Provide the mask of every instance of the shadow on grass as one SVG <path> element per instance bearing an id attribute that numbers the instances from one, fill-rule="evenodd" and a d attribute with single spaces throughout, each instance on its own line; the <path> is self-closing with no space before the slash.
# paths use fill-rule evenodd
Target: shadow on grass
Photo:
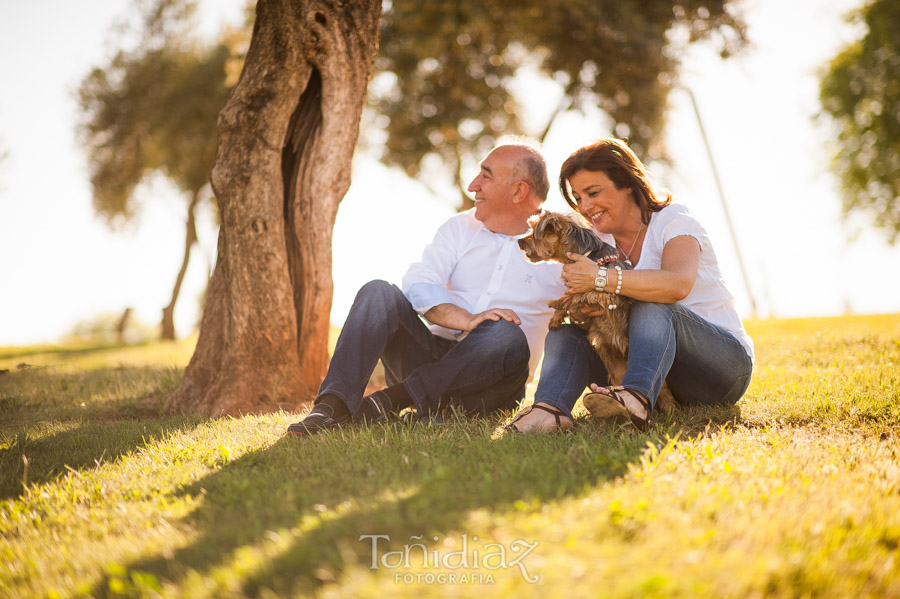
<path id="1" fill-rule="evenodd" d="M 663 428 L 673 427 L 680 432 L 682 437 L 688 437 L 697 435 L 711 429 L 721 429 L 722 427 L 743 425 L 742 413 L 740 404 L 723 406 L 691 406 L 680 409 L 664 419 L 659 426 Z"/>
<path id="2" fill-rule="evenodd" d="M 148 580 L 178 586 L 181 594 L 190 595 L 192 585 L 216 584 L 221 592 L 254 597 L 271 591 L 277 594 L 308 594 L 339 578 L 348 567 L 372 563 L 372 538 L 362 535 L 380 535 L 377 558 L 408 545 L 437 539 L 459 538 L 472 512 L 537 511 L 545 503 L 579 495 L 620 476 L 648 450 L 648 443 L 661 447 L 671 437 L 685 438 L 740 422 L 739 406 L 687 408 L 657 423 L 649 435 L 638 434 L 625 427 L 582 420 L 573 435 L 516 435 L 493 442 L 489 434 L 498 421 L 479 419 L 432 428 L 379 427 L 367 429 L 351 428 L 309 439 L 283 437 L 267 448 L 248 453 L 181 491 L 205 499 L 181 524 L 197 532 L 191 544 L 134 561 L 96 581 L 92 596 L 110 596 L 110 581 Z"/>
<path id="3" fill-rule="evenodd" d="M 446 538 L 466 529 L 468 516 L 474 511 L 536 510 L 545 502 L 576 495 L 620 475 L 646 450 L 647 437 L 619 431 L 603 432 L 591 426 L 576 435 L 539 437 L 523 435 L 491 442 L 491 422 L 457 423 L 436 429 L 375 428 L 347 430 L 310 439 L 282 438 L 268 448 L 248 453 L 184 490 L 187 494 L 204 496 L 203 503 L 183 524 L 197 531 L 196 540 L 173 552 L 138 560 L 123 568 L 135 578 L 155 577 L 160 582 L 182 586 L 180 593 L 190 595 L 189 584 L 201 584 L 198 574 L 231 594 L 257 596 L 267 589 L 278 594 L 310 593 L 327 581 L 338 580 L 345 569 L 354 564 L 368 565 L 372 559 L 372 539 L 360 539 L 361 535 L 388 535 L 379 543 L 378 552 L 395 550 L 420 539 Z M 110 574 L 91 590 L 96 597 L 110 594 Z"/>
<path id="4" fill-rule="evenodd" d="M 24 490 L 23 483 L 32 486 L 49 482 L 66 473 L 67 469 L 82 470 L 97 466 L 103 462 L 111 462 L 147 443 L 167 437 L 176 432 L 192 429 L 205 420 L 200 418 L 172 417 L 143 420 L 85 421 L 77 424 L 74 428 L 45 436 L 33 438 L 26 432 L 20 432 L 12 443 L 0 446 L 0 501 L 21 496 Z"/>
<path id="5" fill-rule="evenodd" d="M 183 369 L 174 367 L 132 366 L 118 366 L 74 373 L 56 372 L 53 368 L 28 370 L 0 376 L 0 432 L 8 434 L 11 430 L 33 428 L 48 422 L 112 420 L 135 418 L 152 418 L 162 415 L 159 400 L 177 387 L 183 375 Z"/>
<path id="6" fill-rule="evenodd" d="M 30 485 L 46 483 L 65 473 L 67 468 L 79 470 L 93 467 L 102 461 L 112 461 L 144 444 L 167 436 L 174 432 L 193 428 L 204 420 L 197 418 L 162 414 L 158 400 L 177 386 L 183 373 L 180 369 L 172 368 L 122 366 L 72 374 L 43 371 L 25 371 L 4 376 L 0 384 L 0 500 L 21 496 L 24 482 Z"/>

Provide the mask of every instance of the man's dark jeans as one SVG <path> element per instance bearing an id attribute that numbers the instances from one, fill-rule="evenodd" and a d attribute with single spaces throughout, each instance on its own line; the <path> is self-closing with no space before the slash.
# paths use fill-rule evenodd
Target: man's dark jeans
<path id="1" fill-rule="evenodd" d="M 503 320 L 482 322 L 463 339 L 457 342 L 434 335 L 419 317 L 399 288 L 384 281 L 376 280 L 364 285 L 357 294 L 339 338 L 326 376 L 319 390 L 319 396 L 328 393 L 340 397 L 354 415 L 359 408 L 362 396 L 379 358 L 384 365 L 387 384 L 392 385 L 402 382 L 420 415 L 435 413 L 452 404 L 466 413 L 484 413 L 498 409 L 513 409 L 524 396 L 530 354 L 526 338 L 519 325 Z"/>

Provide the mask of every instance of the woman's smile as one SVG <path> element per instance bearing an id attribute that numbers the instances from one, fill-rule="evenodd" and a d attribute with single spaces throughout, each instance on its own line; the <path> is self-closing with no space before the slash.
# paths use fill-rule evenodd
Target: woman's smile
<path id="1" fill-rule="evenodd" d="M 572 175 L 569 181 L 573 196 L 576 200 L 578 212 L 591 222 L 595 229 L 602 232 L 611 233 L 623 227 L 622 221 L 627 214 L 630 206 L 636 207 L 629 197 L 630 188 L 618 189 L 605 173 L 601 171 L 591 171 L 581 170 Z"/>

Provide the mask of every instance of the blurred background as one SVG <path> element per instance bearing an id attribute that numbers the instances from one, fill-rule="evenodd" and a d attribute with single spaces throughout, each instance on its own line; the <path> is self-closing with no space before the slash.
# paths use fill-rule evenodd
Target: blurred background
<path id="1" fill-rule="evenodd" d="M 341 325 L 358 287 L 374 277 L 397 282 L 437 229 L 463 202 L 460 191 L 477 172 L 477 161 L 498 135 L 517 131 L 543 140 L 553 181 L 566 155 L 587 141 L 612 134 L 629 137 L 648 161 L 656 184 L 670 189 L 707 227 L 742 316 L 807 316 L 900 311 L 897 185 L 900 106 L 865 96 L 868 85 L 854 78 L 852 58 L 866 55 L 865 36 L 878 33 L 890 42 L 874 50 L 873 89 L 879 92 L 898 77 L 897 26 L 870 32 L 860 0 L 749 0 L 719 3 L 728 9 L 720 15 L 692 2 L 673 3 L 676 25 L 664 31 L 663 63 L 647 88 L 623 59 L 610 60 L 602 46 L 576 35 L 579 2 L 570 2 L 571 39 L 534 48 L 500 39 L 530 15 L 472 15 L 469 22 L 446 23 L 435 4 L 396 1 L 386 3 L 385 29 L 354 165 L 353 184 L 340 207 L 334 233 L 334 325 Z M 0 347 L 93 337 L 127 327 L 126 342 L 158 336 L 165 307 L 171 317 L 171 333 L 181 338 L 196 330 L 206 283 L 215 260 L 217 217 L 205 170 L 188 169 L 196 157 L 214 153 L 214 116 L 235 80 L 249 36 L 247 4 L 242 0 L 203 0 L 192 2 L 0 0 Z M 427 38 L 410 50 L 408 28 L 424 28 L 437 40 L 448 38 L 470 56 L 462 68 L 476 84 L 458 104 L 486 117 L 483 123 L 456 111 L 445 84 L 428 86 L 453 70 L 452 60 L 437 60 Z M 159 81 L 182 83 L 165 104 L 154 99 Z M 196 235 L 185 260 L 189 206 Z M 548 209 L 566 210 L 557 190 L 551 188 Z M 876 0 L 871 7 L 897 14 L 896 3 Z M 210 82 L 199 65 L 214 64 L 218 79 Z M 110 123 L 134 118 L 127 135 Z M 881 139 L 878 127 L 885 119 L 894 138 Z M 164 126 L 152 130 L 141 120 L 151 116 Z M 566 10 L 567 3 L 547 0 L 541 4 Z M 654 100 L 649 107 L 641 104 L 642 93 Z"/>

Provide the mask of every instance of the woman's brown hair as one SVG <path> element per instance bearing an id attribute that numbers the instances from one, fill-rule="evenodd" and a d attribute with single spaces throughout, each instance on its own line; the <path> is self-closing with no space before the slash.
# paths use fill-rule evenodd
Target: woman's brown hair
<path id="1" fill-rule="evenodd" d="M 595 172 L 602 171 L 613 183 L 617 189 L 631 188 L 632 196 L 641 211 L 643 223 L 649 224 L 651 213 L 660 211 L 672 202 L 672 195 L 664 190 L 665 198 L 659 201 L 649 182 L 649 176 L 643 163 L 623 141 L 613 138 L 604 138 L 578 149 L 568 157 L 561 167 L 559 178 L 559 185 L 562 196 L 571 207 L 577 210 L 577 204 L 569 189 L 568 181 L 576 173 L 583 170 Z"/>

